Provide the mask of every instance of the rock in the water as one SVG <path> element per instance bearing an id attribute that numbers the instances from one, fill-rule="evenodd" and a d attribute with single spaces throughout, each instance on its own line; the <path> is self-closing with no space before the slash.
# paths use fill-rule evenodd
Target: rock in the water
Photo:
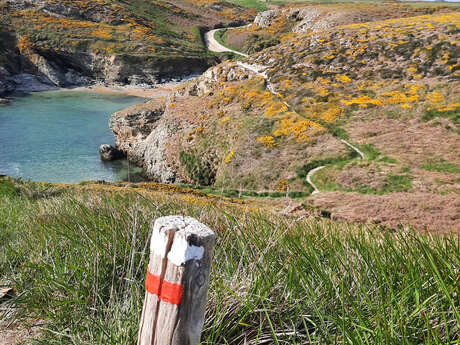
<path id="1" fill-rule="evenodd" d="M 7 94 L 15 90 L 15 86 L 13 82 L 9 80 L 6 79 L 4 75 L 3 77 L 0 70 L 0 96 L 6 94 Z"/>
<path id="2" fill-rule="evenodd" d="M 111 161 L 123 158 L 124 156 L 123 152 L 110 145 L 106 144 L 104 144 L 100 146 L 99 151 L 101 160 L 106 161 Z"/>
<path id="3" fill-rule="evenodd" d="M 126 153 L 130 161 L 135 164 L 142 165 L 144 161 L 145 144 L 145 140 L 152 132 L 165 112 L 166 104 L 164 98 L 154 99 L 146 103 L 133 106 L 113 114 L 109 122 L 109 127 L 115 135 L 115 146 L 119 149 Z"/>
<path id="4" fill-rule="evenodd" d="M 9 100 L 7 99 L 0 98 L 0 105 L 9 103 Z"/>

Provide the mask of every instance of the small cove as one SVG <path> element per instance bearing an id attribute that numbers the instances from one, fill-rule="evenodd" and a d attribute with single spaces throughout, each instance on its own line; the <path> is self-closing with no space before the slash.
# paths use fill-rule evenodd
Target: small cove
<path id="1" fill-rule="evenodd" d="M 0 106 L 0 174 L 36 181 L 71 183 L 88 180 L 122 181 L 128 178 L 128 165 L 126 161 L 100 162 L 98 150 L 100 145 L 104 143 L 113 144 L 115 138 L 107 125 L 111 114 L 126 107 L 143 102 L 143 98 L 117 94 L 105 94 L 87 91 L 77 91 L 65 90 L 39 92 L 26 95 L 14 95 L 8 105 Z M 132 177 L 139 172 L 139 168 L 133 169 L 131 164 L 130 171 Z"/>

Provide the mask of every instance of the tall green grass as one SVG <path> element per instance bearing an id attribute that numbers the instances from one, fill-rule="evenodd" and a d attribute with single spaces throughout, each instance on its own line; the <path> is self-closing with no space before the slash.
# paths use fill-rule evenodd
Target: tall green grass
<path id="1" fill-rule="evenodd" d="M 16 309 L 15 317 L 37 317 L 45 322 L 38 344 L 135 344 L 144 291 L 143 285 L 148 257 L 148 241 L 151 222 L 163 215 L 179 214 L 192 216 L 209 225 L 218 234 L 202 344 L 458 344 L 460 319 L 460 243 L 458 237 L 439 237 L 417 234 L 407 231 L 398 233 L 363 225 L 353 225 L 318 219 L 297 219 L 244 210 L 240 207 L 185 202 L 179 197 L 145 197 L 131 192 L 123 195 L 89 191 L 80 193 L 65 192 L 57 196 L 48 193 L 42 198 L 30 198 L 23 193 L 0 196 L 0 281 L 9 281 L 16 287 L 17 297 L 10 302 Z"/>

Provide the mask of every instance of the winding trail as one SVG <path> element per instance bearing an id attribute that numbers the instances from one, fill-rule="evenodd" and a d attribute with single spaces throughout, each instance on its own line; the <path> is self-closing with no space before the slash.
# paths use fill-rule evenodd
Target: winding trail
<path id="1" fill-rule="evenodd" d="M 359 149 L 348 142 L 346 140 L 342 139 L 341 138 L 341 142 L 345 144 L 346 145 L 351 148 L 360 155 L 361 159 L 365 159 L 365 156 L 363 152 L 359 150 Z"/>
<path id="2" fill-rule="evenodd" d="M 249 55 L 233 50 L 222 45 L 215 39 L 215 33 L 222 30 L 241 28 L 242 27 L 236 27 L 234 28 L 216 29 L 206 32 L 204 36 L 205 43 L 208 49 L 209 50 L 215 52 L 229 52 L 237 54 L 246 57 L 250 56 Z"/>
<path id="3" fill-rule="evenodd" d="M 311 178 L 313 175 L 313 174 L 322 169 L 326 167 L 324 166 L 320 166 L 318 167 L 313 169 L 308 172 L 306 179 L 308 183 L 312 186 L 314 190 L 312 193 L 312 195 L 315 194 L 320 193 L 320 191 L 317 187 L 312 181 Z"/>
<path id="4" fill-rule="evenodd" d="M 269 77 L 266 72 L 269 66 L 246 63 L 241 61 L 237 61 L 237 65 L 265 79 L 266 89 L 276 96 L 279 97 L 282 103 L 287 106 L 288 110 L 296 113 L 300 116 L 287 102 L 280 98 L 278 93 L 271 82 Z M 204 37 L 207 48 L 211 51 L 216 52 L 231 52 L 246 57 L 250 56 L 248 55 L 228 48 L 222 45 L 216 40 L 214 36 L 217 31 L 224 30 L 227 29 L 215 29 L 205 33 Z M 320 166 L 309 171 L 306 177 L 307 182 L 314 190 L 311 195 L 320 193 L 320 191 L 311 179 L 314 174 L 326 166 Z M 361 159 L 365 159 L 365 154 L 356 147 L 343 139 L 340 139 L 341 142 L 352 149 L 357 152 Z M 236 27 L 230 29 L 243 28 L 241 27 Z M 250 26 L 248 25 L 243 27 Z"/>

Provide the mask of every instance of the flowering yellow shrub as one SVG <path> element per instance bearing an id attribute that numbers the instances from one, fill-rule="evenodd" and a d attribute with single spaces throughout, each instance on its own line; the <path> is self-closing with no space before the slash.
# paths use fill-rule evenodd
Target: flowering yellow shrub
<path id="1" fill-rule="evenodd" d="M 318 123 L 307 119 L 302 118 L 298 115 L 294 113 L 290 112 L 279 116 L 280 120 L 281 120 L 278 127 L 274 132 L 274 136 L 278 137 L 283 136 L 290 136 L 294 135 L 297 139 L 298 142 L 303 141 L 311 141 L 314 136 L 322 133 L 326 132 L 326 129 Z"/>
<path id="2" fill-rule="evenodd" d="M 342 101 L 345 105 L 350 106 L 357 105 L 362 108 L 366 108 L 370 105 L 378 106 L 382 106 L 383 104 L 380 100 L 371 98 L 367 95 L 361 95 L 361 96 L 348 100 L 344 100 Z"/>
<path id="3" fill-rule="evenodd" d="M 328 109 L 315 115 L 320 118 L 320 119 L 326 123 L 331 123 L 335 122 L 343 113 L 345 111 L 341 108 L 337 106 L 333 105 L 331 105 Z"/>
<path id="4" fill-rule="evenodd" d="M 444 100 L 444 96 L 439 92 L 435 91 L 427 95 L 427 100 L 431 102 L 432 103 L 442 103 Z"/>
<path id="5" fill-rule="evenodd" d="M 224 161 L 226 164 L 231 163 L 234 157 L 235 153 L 236 152 L 232 151 L 225 157 Z"/>
<path id="6" fill-rule="evenodd" d="M 271 102 L 264 114 L 267 117 L 272 117 L 277 114 L 285 112 L 289 109 L 287 107 L 284 103 L 277 101 L 273 102 Z"/>
<path id="7" fill-rule="evenodd" d="M 226 122 L 230 121 L 231 118 L 228 116 L 224 117 L 226 118 L 221 119 L 219 123 L 222 124 L 226 123 Z"/>
<path id="8" fill-rule="evenodd" d="M 460 103 L 452 103 L 454 104 L 449 104 L 441 107 L 437 109 L 437 111 L 442 112 L 453 111 L 460 107 Z"/>
<path id="9" fill-rule="evenodd" d="M 261 143 L 266 146 L 266 147 L 271 148 L 276 145 L 275 139 L 271 136 L 261 136 L 263 137 L 259 137 L 255 140 L 260 143 Z"/>
<path id="10" fill-rule="evenodd" d="M 339 82 L 346 83 L 350 83 L 352 82 L 351 78 L 347 77 L 349 76 L 339 74 L 339 75 L 336 76 L 336 80 Z"/>
<path id="11" fill-rule="evenodd" d="M 410 109 L 413 107 L 409 104 L 405 103 L 406 104 L 402 104 L 401 107 L 401 108 L 407 110 L 405 109 Z"/>
<path id="12" fill-rule="evenodd" d="M 278 181 L 276 187 L 275 186 L 276 191 L 281 192 L 281 193 L 286 192 L 287 189 L 289 184 L 289 181 L 285 179 L 282 179 Z"/>

